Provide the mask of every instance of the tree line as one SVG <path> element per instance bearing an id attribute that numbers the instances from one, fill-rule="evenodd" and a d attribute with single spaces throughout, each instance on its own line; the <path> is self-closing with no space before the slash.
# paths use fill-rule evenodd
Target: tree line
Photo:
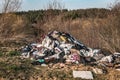
<path id="1" fill-rule="evenodd" d="M 100 9 L 96 8 L 93 8 L 89 9 L 79 9 L 75 10 L 61 9 L 63 10 L 56 9 L 52 10 L 54 9 L 40 10 L 33 10 L 27 11 L 15 12 L 16 15 L 19 15 L 24 17 L 27 18 L 28 21 L 32 22 L 36 20 L 42 20 L 46 17 L 48 17 L 52 16 L 52 17 L 60 15 L 62 16 L 62 19 L 70 19 L 85 18 L 105 18 L 110 14 L 111 10 L 103 8 L 98 8 Z"/>

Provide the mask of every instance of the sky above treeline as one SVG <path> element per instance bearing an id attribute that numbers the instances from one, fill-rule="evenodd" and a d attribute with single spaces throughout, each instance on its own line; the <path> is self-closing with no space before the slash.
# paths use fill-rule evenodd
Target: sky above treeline
<path id="1" fill-rule="evenodd" d="M 114 2 L 116 0 L 57 0 L 64 5 L 64 8 L 69 9 L 79 9 L 94 8 L 109 8 L 110 4 Z M 51 0 L 23 0 L 22 9 L 23 10 L 32 10 L 45 9 L 47 5 Z"/>
<path id="2" fill-rule="evenodd" d="M 75 9 L 79 9 L 94 8 L 109 8 L 110 4 L 114 2 L 116 0 L 56 0 L 58 1 L 63 5 L 65 9 L 69 9 L 70 10 Z M 47 5 L 50 1 L 54 1 L 52 0 L 23 0 L 21 7 L 21 10 L 24 11 L 33 10 L 46 9 Z M 2 1 L 4 0 L 0 0 L 0 4 Z"/>

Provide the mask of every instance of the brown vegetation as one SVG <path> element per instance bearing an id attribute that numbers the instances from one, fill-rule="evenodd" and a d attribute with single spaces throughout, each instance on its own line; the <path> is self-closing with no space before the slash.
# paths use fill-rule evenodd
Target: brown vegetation
<path id="1" fill-rule="evenodd" d="M 48 9 L 48 10 L 39 12 L 42 14 L 38 16 L 39 13 L 36 12 L 36 13 L 31 12 L 27 14 L 22 14 L 18 15 L 18 13 L 10 13 L 2 14 L 0 20 L 0 35 L 2 39 L 12 38 L 17 40 L 18 36 L 19 38 L 23 38 L 31 41 L 41 37 L 41 35 L 48 33 L 50 31 L 55 30 L 64 31 L 70 33 L 82 42 L 88 46 L 94 48 L 107 48 L 105 49 L 112 51 L 110 52 L 120 51 L 120 37 L 119 35 L 120 31 L 119 26 L 120 18 L 119 13 L 120 15 L 119 6 L 119 2 L 112 6 L 111 10 L 105 10 L 107 11 L 100 9 L 102 10 L 94 9 L 89 9 L 85 11 L 82 10 L 71 11 L 67 11 L 67 13 L 64 9 L 62 12 L 56 9 L 56 7 L 54 11 L 54 6 L 56 6 L 61 9 L 60 5 L 59 3 L 54 1 L 53 3 L 49 4 Z M 82 17 L 80 17 L 82 11 L 83 11 Z M 51 8 L 52 6 L 53 8 Z M 86 14 L 86 18 L 85 16 Z M 31 22 L 32 20 L 32 24 Z"/>
<path id="2" fill-rule="evenodd" d="M 35 69 L 30 65 L 30 61 L 21 62 L 24 61 L 17 58 L 7 56 L 9 50 L 6 48 L 12 48 L 12 50 L 22 46 L 23 45 L 27 43 L 32 42 L 39 38 L 41 38 L 41 35 L 46 34 L 50 31 L 55 30 L 67 32 L 71 34 L 76 38 L 78 39 L 87 46 L 94 48 L 98 48 L 105 49 L 113 53 L 116 52 L 120 52 L 120 25 L 120 2 L 118 2 L 112 6 L 110 10 L 100 9 L 96 9 L 76 10 L 71 11 L 65 10 L 60 10 L 60 11 L 54 8 L 56 6 L 61 9 L 60 4 L 54 6 L 50 4 L 49 3 L 48 10 L 44 10 L 39 12 L 33 13 L 36 11 L 23 12 L 19 13 L 13 13 L 10 11 L 16 11 L 16 9 L 3 8 L 4 9 L 4 13 L 0 14 L 0 54 L 1 56 L 3 52 L 4 58 L 0 56 L 0 68 L 0 77 L 13 79 L 13 77 L 18 79 L 21 75 L 24 79 L 28 78 L 27 79 L 31 78 L 31 80 L 35 77 L 29 77 L 34 74 L 35 76 L 37 73 L 37 77 L 43 77 L 41 78 L 44 79 L 56 79 L 54 80 L 60 79 L 69 79 L 78 80 L 71 77 L 71 71 L 62 73 L 61 71 L 56 71 L 60 69 L 53 70 L 45 69 L 41 68 L 40 70 Z M 109 80 L 118 79 L 120 75 L 116 76 L 117 72 L 113 70 L 110 70 L 110 73 L 106 75 L 95 75 L 95 79 L 98 80 L 102 80 L 101 77 L 102 76 L 104 80 L 104 78 Z M 41 74 L 45 72 L 43 70 L 49 71 L 44 75 Z M 6 75 L 7 72 L 8 73 L 7 77 L 6 77 L 2 75 Z M 15 60 L 19 60 L 21 61 L 16 61 L 19 63 L 14 62 Z M 53 76 L 55 76 L 59 77 L 57 79 Z M 14 55 L 13 51 L 10 54 Z M 28 77 L 24 78 L 24 75 Z M 56 4 L 56 2 L 53 3 Z M 5 60 L 2 59 L 6 58 L 5 59 Z M 25 73 L 22 72 L 26 71 L 25 72 Z M 27 69 L 28 71 L 25 70 Z M 15 74 L 20 74 L 18 75 Z"/>

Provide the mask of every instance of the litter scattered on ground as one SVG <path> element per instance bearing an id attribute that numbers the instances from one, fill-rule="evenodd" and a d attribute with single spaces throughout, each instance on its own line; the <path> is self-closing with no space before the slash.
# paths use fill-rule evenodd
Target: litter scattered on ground
<path id="1" fill-rule="evenodd" d="M 57 64 L 55 63 L 60 63 L 77 64 L 88 64 L 101 66 L 106 67 L 112 67 L 117 64 L 117 65 L 120 64 L 120 53 L 116 52 L 113 54 L 107 55 L 103 54 L 101 49 L 93 49 L 89 47 L 86 46 L 82 43 L 76 39 L 71 35 L 68 33 L 55 31 L 51 31 L 53 32 L 50 32 L 46 35 L 44 37 L 42 41 L 43 42 L 37 43 L 32 43 L 27 45 L 23 47 L 22 46 L 21 53 L 21 57 L 24 58 L 29 58 L 33 61 L 32 64 L 33 65 L 37 65 L 46 66 L 50 63 Z M 92 70 L 94 71 L 93 72 L 97 74 L 101 74 L 104 72 L 100 69 L 96 68 Z M 75 72 L 74 70 L 74 73 L 79 73 L 83 74 L 88 73 L 90 76 L 89 78 L 93 79 L 93 77 L 91 77 L 91 73 L 92 72 Z M 80 76 L 79 75 L 79 74 L 76 76 L 75 74 L 74 77 Z M 84 77 L 83 75 L 82 77 Z"/>
<path id="2" fill-rule="evenodd" d="M 41 66 L 46 67 L 48 65 L 44 64 L 41 64 Z"/>
<path id="3" fill-rule="evenodd" d="M 115 69 L 118 71 L 120 71 L 120 69 Z"/>
<path id="4" fill-rule="evenodd" d="M 93 75 L 91 71 L 73 71 L 73 77 L 76 78 L 89 79 L 93 79 Z"/>
<path id="5" fill-rule="evenodd" d="M 93 68 L 93 72 L 96 74 L 103 74 L 104 73 L 102 69 L 97 68 Z"/>

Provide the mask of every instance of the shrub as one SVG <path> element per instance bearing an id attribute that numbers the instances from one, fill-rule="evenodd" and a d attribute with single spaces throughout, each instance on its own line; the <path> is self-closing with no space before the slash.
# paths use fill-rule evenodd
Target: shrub
<path id="1" fill-rule="evenodd" d="M 3 56 L 3 52 L 0 51 L 0 57 L 2 57 Z"/>
<path id="2" fill-rule="evenodd" d="M 10 51 L 9 54 L 11 56 L 19 56 L 20 54 L 20 52 L 16 51 Z"/>

